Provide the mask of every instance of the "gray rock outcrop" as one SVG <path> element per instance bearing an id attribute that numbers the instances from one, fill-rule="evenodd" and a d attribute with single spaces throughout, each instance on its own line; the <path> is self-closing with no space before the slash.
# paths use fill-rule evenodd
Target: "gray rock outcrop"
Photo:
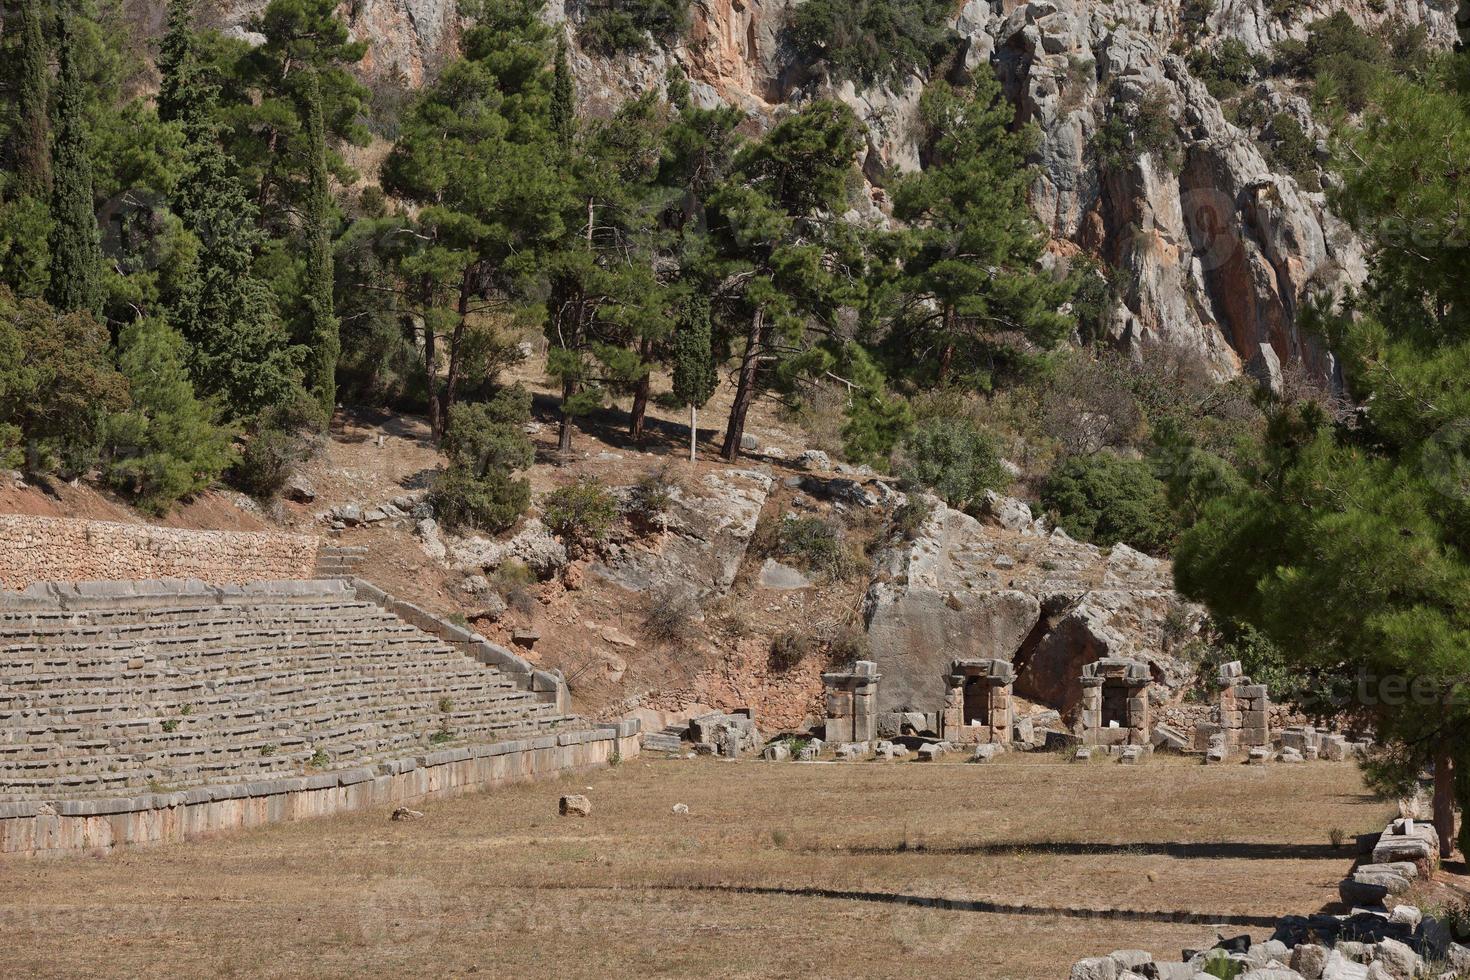
<path id="1" fill-rule="evenodd" d="M 1154 680 L 1153 695 L 1163 700 L 1193 679 L 1190 667 L 1166 654 L 1165 622 L 1187 624 L 1202 615 L 1173 593 L 1170 565 L 1120 545 L 1108 551 L 1074 541 L 1062 533 L 992 526 L 938 503 L 913 540 L 894 542 L 882 556 L 864 602 L 869 647 L 884 676 L 879 711 L 934 711 L 943 706 L 949 664 L 956 659 L 1003 659 L 1017 665 L 1016 693 L 1069 713 L 1079 702 L 1082 666 L 1104 657 L 1122 657 L 1147 662 Z M 998 500 L 991 507 L 1014 513 L 1012 505 Z"/>

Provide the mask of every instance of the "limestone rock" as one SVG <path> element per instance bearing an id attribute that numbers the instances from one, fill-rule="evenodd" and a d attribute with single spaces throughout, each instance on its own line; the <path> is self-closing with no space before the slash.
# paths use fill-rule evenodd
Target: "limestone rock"
<path id="1" fill-rule="evenodd" d="M 559 813 L 563 816 L 569 816 L 586 817 L 590 815 L 591 809 L 591 802 L 586 796 L 578 794 L 561 796 L 559 803 Z"/>
<path id="2" fill-rule="evenodd" d="M 620 555 L 589 566 L 589 573 L 626 589 L 640 592 L 661 587 L 689 589 L 702 596 L 722 596 L 733 583 L 766 500 L 775 483 L 769 475 L 752 470 L 727 469 L 709 473 L 694 487 L 674 487 L 666 517 L 666 531 L 653 543 L 624 550 Z"/>
<path id="3" fill-rule="evenodd" d="M 790 591 L 810 588 L 814 584 L 802 571 L 767 557 L 760 570 L 759 583 L 762 588 L 778 591 Z"/>
<path id="4" fill-rule="evenodd" d="M 424 818 L 424 812 L 411 809 L 407 807 L 399 807 L 392 812 L 390 819 L 394 821 L 412 821 Z"/>

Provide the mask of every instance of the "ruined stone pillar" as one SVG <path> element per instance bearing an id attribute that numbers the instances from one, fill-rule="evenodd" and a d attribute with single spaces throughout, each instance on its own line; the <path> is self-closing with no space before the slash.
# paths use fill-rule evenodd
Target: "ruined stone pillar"
<path id="1" fill-rule="evenodd" d="M 877 672 L 876 662 L 868 661 L 857 661 L 846 671 L 826 673 L 822 675 L 825 692 L 825 740 L 834 743 L 870 741 L 876 739 L 878 681 L 882 678 Z"/>

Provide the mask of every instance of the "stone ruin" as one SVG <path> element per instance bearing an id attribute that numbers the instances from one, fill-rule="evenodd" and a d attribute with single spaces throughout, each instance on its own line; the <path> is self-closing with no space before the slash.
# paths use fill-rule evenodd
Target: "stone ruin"
<path id="1" fill-rule="evenodd" d="M 1103 658 L 1084 666 L 1081 679 L 1082 695 L 1078 726 L 1078 733 L 1084 746 L 1096 746 L 1120 749 L 1124 746 L 1151 746 L 1148 692 L 1152 679 L 1148 665 L 1142 662 L 1120 658 Z"/>
<path id="2" fill-rule="evenodd" d="M 953 744 L 968 743 L 1007 745 L 1011 742 L 1013 721 L 1012 688 L 1015 678 L 1014 667 L 1008 661 L 991 659 L 953 660 L 949 680 L 949 689 L 942 716 L 942 737 Z"/>
<path id="3" fill-rule="evenodd" d="M 876 738 L 877 706 L 878 687 L 881 676 L 877 672 L 877 664 L 871 661 L 856 661 L 845 671 L 824 673 L 822 677 L 825 693 L 825 740 L 832 743 L 859 743 L 870 742 Z"/>
<path id="4" fill-rule="evenodd" d="M 1220 693 L 1214 709 L 1212 722 L 1197 724 L 1194 735 L 1194 748 L 1208 753 L 1212 747 L 1217 751 L 1223 746 L 1226 753 L 1239 749 L 1251 749 L 1271 746 L 1269 693 L 1265 684 L 1252 684 L 1251 679 L 1244 675 L 1241 663 L 1236 661 L 1222 665 L 1219 675 Z"/>

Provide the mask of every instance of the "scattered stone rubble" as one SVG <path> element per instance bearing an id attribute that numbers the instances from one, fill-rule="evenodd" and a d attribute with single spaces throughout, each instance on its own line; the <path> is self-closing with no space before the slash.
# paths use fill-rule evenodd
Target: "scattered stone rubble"
<path id="1" fill-rule="evenodd" d="M 1369 835 L 1359 841 L 1360 850 L 1372 863 L 1360 864 L 1340 886 L 1341 897 L 1353 910 L 1347 915 L 1320 914 L 1282 917 L 1269 941 L 1255 944 L 1246 936 L 1220 942 L 1209 950 L 1185 950 L 1178 961 L 1156 961 L 1147 953 L 1131 949 L 1078 961 L 1070 973 L 1072 980 L 1136 980 L 1149 977 L 1161 980 L 1202 980 L 1209 977 L 1236 976 L 1241 980 L 1415 980 L 1432 977 L 1438 980 L 1470 976 L 1470 950 L 1455 943 L 1449 925 L 1405 903 L 1388 910 L 1383 901 L 1405 893 L 1417 878 L 1439 866 L 1438 841 L 1431 827 L 1410 818 L 1399 818 L 1378 835 Z M 1240 964 L 1221 967 L 1211 965 L 1218 958 Z"/>

